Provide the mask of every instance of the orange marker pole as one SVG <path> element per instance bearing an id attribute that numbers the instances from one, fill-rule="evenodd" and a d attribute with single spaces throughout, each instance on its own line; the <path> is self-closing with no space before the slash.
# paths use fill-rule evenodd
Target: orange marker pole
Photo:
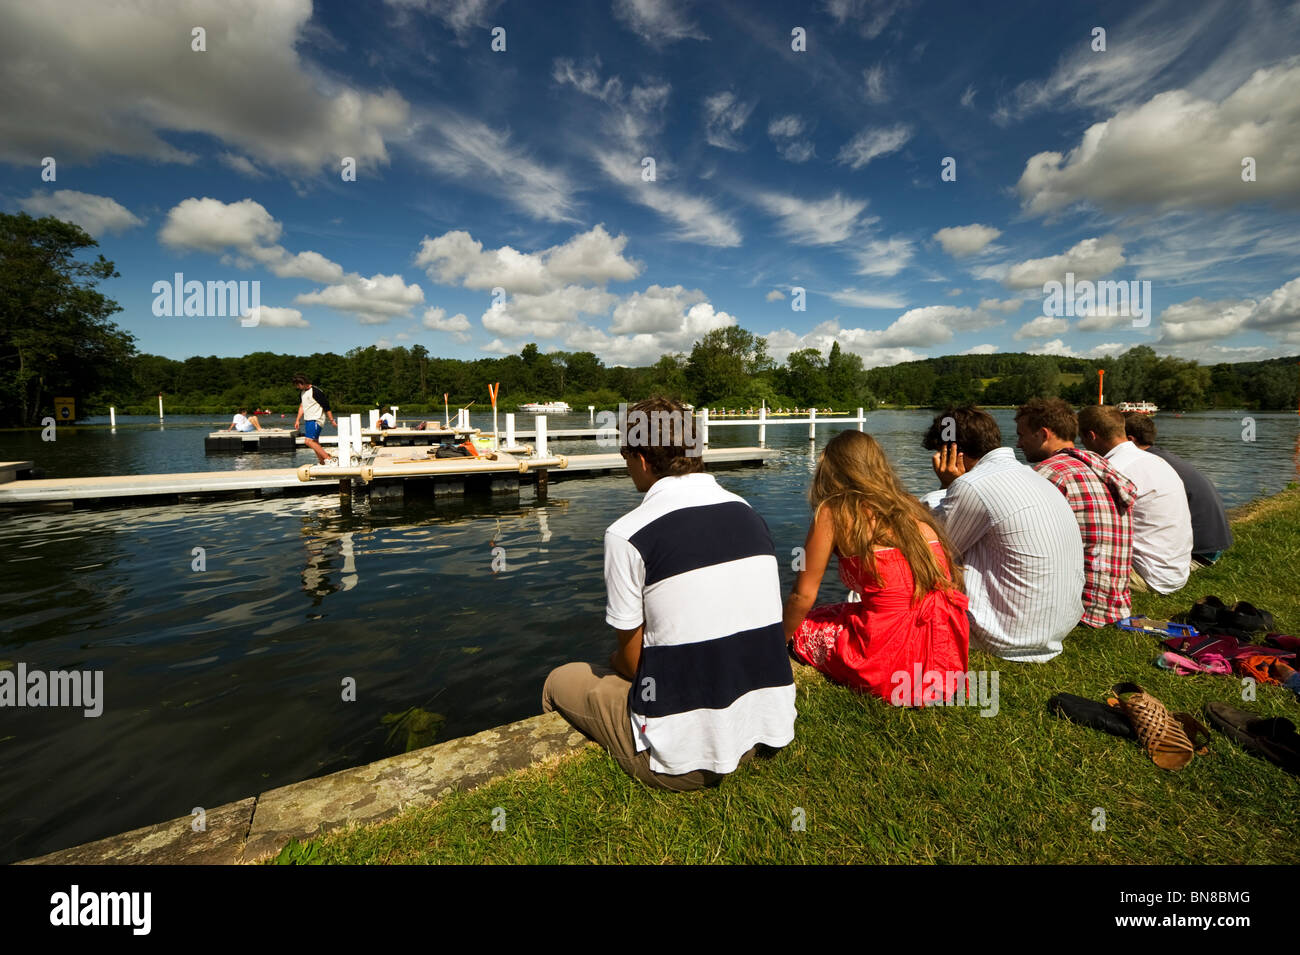
<path id="1" fill-rule="evenodd" d="M 1105 371 L 1104 369 L 1098 369 L 1099 382 L 1098 383 L 1098 405 L 1104 405 L 1104 400 L 1103 383 Z"/>

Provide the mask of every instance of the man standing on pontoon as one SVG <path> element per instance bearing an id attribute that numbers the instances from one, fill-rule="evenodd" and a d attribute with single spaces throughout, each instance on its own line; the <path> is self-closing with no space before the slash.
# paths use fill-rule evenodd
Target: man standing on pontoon
<path id="1" fill-rule="evenodd" d="M 304 444 L 315 453 L 320 464 L 325 464 L 338 461 L 326 452 L 318 441 L 327 415 L 331 426 L 338 427 L 326 394 L 311 383 L 305 375 L 294 375 L 293 384 L 301 391 L 301 403 L 295 421 L 295 431 L 301 425 L 304 436 Z"/>

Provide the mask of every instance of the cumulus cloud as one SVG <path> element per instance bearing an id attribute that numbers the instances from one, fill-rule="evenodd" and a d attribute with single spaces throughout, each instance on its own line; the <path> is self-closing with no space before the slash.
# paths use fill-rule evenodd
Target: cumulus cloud
<path id="1" fill-rule="evenodd" d="M 1040 287 L 1048 281 L 1064 282 L 1067 272 L 1073 272 L 1076 281 L 1096 279 L 1106 275 L 1125 263 L 1122 243 L 1113 237 L 1083 239 L 1062 254 L 1043 258 L 1026 260 L 1012 265 L 1008 268 L 1004 281 L 1007 286 L 1013 288 L 1027 288 Z"/>
<path id="2" fill-rule="evenodd" d="M 710 331 L 738 324 L 737 319 L 728 313 L 717 310 L 709 302 L 701 302 L 691 306 L 682 314 L 676 327 L 655 333 L 640 333 L 624 335 L 611 335 L 600 329 L 587 325 L 578 326 L 565 339 L 566 347 L 577 350 L 590 350 L 603 358 L 607 363 L 622 365 L 644 365 L 652 363 L 664 354 L 689 351 L 694 342 Z"/>
<path id="3" fill-rule="evenodd" d="M 878 157 L 892 153 L 902 148 L 911 139 L 912 129 L 903 123 L 888 127 L 874 128 L 870 127 L 862 130 L 840 150 L 837 161 L 855 170 L 862 168 Z"/>
<path id="4" fill-rule="evenodd" d="M 771 302 L 784 300 L 786 297 L 785 293 L 777 289 L 772 289 L 765 297 L 766 301 Z"/>
<path id="5" fill-rule="evenodd" d="M 822 200 L 809 200 L 790 195 L 764 191 L 754 197 L 756 202 L 770 214 L 777 218 L 781 231 L 794 242 L 804 245 L 830 245 L 845 241 L 852 236 L 862 223 L 860 217 L 866 208 L 868 201 L 847 198 L 838 193 Z"/>
<path id="6" fill-rule="evenodd" d="M 1046 215 L 1083 199 L 1107 209 L 1123 210 L 1140 205 L 1161 209 L 1226 206 L 1237 203 L 1276 200 L 1291 208 L 1300 203 L 1300 162 L 1295 161 L 1295 145 L 1300 139 L 1300 57 L 1283 65 L 1260 69 L 1221 102 L 1196 97 L 1184 89 L 1166 91 L 1088 128 L 1070 153 L 1040 152 L 1029 159 L 1016 187 L 1023 207 L 1030 215 Z M 1256 182 L 1243 181 L 1243 157 L 1252 157 L 1256 164 Z"/>
<path id="7" fill-rule="evenodd" d="M 1198 297 L 1166 307 L 1158 318 L 1162 334 L 1158 344 L 1171 345 L 1220 340 L 1242 331 L 1258 331 L 1275 336 L 1282 342 L 1292 344 L 1300 342 L 1300 276 L 1279 287 L 1260 300 L 1251 299 L 1208 301 Z"/>
<path id="8" fill-rule="evenodd" d="M 113 198 L 69 190 L 57 190 L 47 193 L 34 192 L 18 202 L 20 208 L 37 217 L 51 216 L 74 223 L 96 238 L 108 233 L 121 231 L 144 224 L 141 220 Z"/>
<path id="9" fill-rule="evenodd" d="M 291 327 L 304 328 L 309 327 L 309 323 L 303 317 L 301 312 L 297 309 L 266 306 L 260 306 L 257 310 L 257 327 Z"/>
<path id="10" fill-rule="evenodd" d="M 842 350 L 859 355 L 867 368 L 896 364 L 907 361 L 919 360 L 924 355 L 909 348 L 882 346 L 878 343 L 878 332 L 859 328 L 841 328 L 838 322 L 833 319 L 819 324 L 809 332 L 801 335 L 788 329 L 780 329 L 769 332 L 767 336 L 769 354 L 778 362 L 784 362 L 791 352 L 807 348 L 813 348 L 824 354 L 829 352 L 833 344 L 838 342 Z"/>
<path id="11" fill-rule="evenodd" d="M 249 198 L 228 204 L 210 197 L 185 199 L 169 211 L 158 238 L 166 246 L 178 251 L 201 251 L 213 254 L 234 252 L 237 265 L 261 264 L 281 278 L 301 278 L 317 282 L 337 282 L 345 278 L 342 267 L 314 251 L 291 253 L 277 242 L 283 231 L 281 224 L 259 203 Z"/>
<path id="12" fill-rule="evenodd" d="M 1065 318 L 1058 318 L 1046 315 L 1038 315 L 1015 332 L 1013 337 L 1018 340 L 1037 338 L 1049 338 L 1055 335 L 1063 335 L 1069 331 L 1069 321 Z"/>
<path id="13" fill-rule="evenodd" d="M 566 242 L 532 253 L 518 251 L 509 246 L 487 250 L 467 232 L 458 229 L 434 238 L 424 237 L 415 261 L 434 281 L 479 290 L 501 287 L 509 293 L 535 295 L 573 283 L 587 282 L 602 285 L 610 281 L 625 281 L 635 278 L 643 267 L 642 263 L 625 257 L 623 253 L 628 240 L 625 235 L 611 236 L 600 223 L 586 232 L 576 234 Z"/>
<path id="14" fill-rule="evenodd" d="M 366 90 L 335 77 L 310 59 L 307 38 L 314 6 L 307 0 L 194 0 L 188 3 L 110 4 L 94 0 L 68 0 L 57 5 L 6 3 L 5 28 L 0 33 L 0 85 L 6 90 L 6 108 L 0 112 L 0 160 L 27 165 L 51 154 L 63 161 L 88 161 L 105 154 L 192 165 L 201 156 L 169 141 L 167 135 L 208 136 L 265 166 L 300 175 L 338 166 L 342 155 L 354 156 L 362 169 L 388 162 L 388 141 L 404 135 L 410 107 L 396 89 Z M 192 53 L 189 38 L 196 23 L 206 27 L 209 53 Z M 51 69 L 51 64 L 75 64 L 75 68 Z"/>
<path id="15" fill-rule="evenodd" d="M 741 100 L 731 91 L 723 91 L 706 98 L 704 102 L 705 128 L 705 140 L 711 145 L 736 152 L 743 148 L 737 137 L 745 125 L 756 104 L 752 101 L 747 103 Z"/>
<path id="16" fill-rule="evenodd" d="M 684 315 L 691 306 L 707 300 L 707 296 L 700 290 L 687 290 L 680 285 L 665 288 L 657 284 L 652 285 L 643 292 L 633 292 L 615 307 L 609 331 L 620 334 L 635 334 L 649 332 L 665 332 L 680 329 Z"/>
<path id="17" fill-rule="evenodd" d="M 933 238 L 938 241 L 946 253 L 955 257 L 963 257 L 973 255 L 982 251 L 1002 233 L 994 227 L 978 224 L 972 224 L 964 226 L 943 228 L 934 233 Z"/>
<path id="18" fill-rule="evenodd" d="M 440 307 L 433 307 L 426 310 L 422 318 L 422 323 L 425 328 L 435 331 L 450 333 L 455 340 L 464 343 L 470 340 L 469 332 L 471 325 L 466 315 L 461 313 L 448 317 L 445 310 Z"/>
<path id="19" fill-rule="evenodd" d="M 407 285 L 400 275 L 377 274 L 369 278 L 353 273 L 345 277 L 344 281 L 313 292 L 300 294 L 295 299 L 295 304 L 324 306 L 357 316 L 362 324 L 382 324 L 394 317 L 408 314 L 411 308 L 424 300 L 423 290 L 416 284 Z"/>
<path id="20" fill-rule="evenodd" d="M 963 351 L 961 354 L 966 355 L 987 355 L 997 353 L 999 349 L 996 345 L 990 344 L 979 344 Z"/>

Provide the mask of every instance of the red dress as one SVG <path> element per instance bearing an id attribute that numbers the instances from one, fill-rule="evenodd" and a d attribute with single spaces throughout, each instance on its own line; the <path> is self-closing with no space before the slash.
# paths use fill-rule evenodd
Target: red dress
<path id="1" fill-rule="evenodd" d="M 792 638 L 796 655 L 838 682 L 898 704 L 915 705 L 949 699 L 957 676 L 967 671 L 969 632 L 966 595 L 956 590 L 935 590 L 927 593 L 917 605 L 912 604 L 913 577 L 909 565 L 899 549 L 887 548 L 874 552 L 879 581 L 872 579 L 859 558 L 838 558 L 840 580 L 862 600 L 813 608 Z M 930 543 L 940 566 L 949 571 L 940 542 Z M 940 696 L 925 695 L 925 687 L 943 686 Z"/>

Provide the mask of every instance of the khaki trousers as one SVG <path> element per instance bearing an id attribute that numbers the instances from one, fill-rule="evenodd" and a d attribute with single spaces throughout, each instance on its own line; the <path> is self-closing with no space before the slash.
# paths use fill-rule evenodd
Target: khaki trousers
<path id="1" fill-rule="evenodd" d="M 650 770 L 648 750 L 637 752 L 631 726 L 628 700 L 632 683 L 607 666 L 578 662 L 564 665 L 552 671 L 544 684 L 542 704 L 544 712 L 558 711 L 573 726 L 606 749 L 627 774 L 653 788 L 685 792 L 718 785 L 723 776 L 707 770 L 698 770 L 680 775 L 659 774 Z"/>

